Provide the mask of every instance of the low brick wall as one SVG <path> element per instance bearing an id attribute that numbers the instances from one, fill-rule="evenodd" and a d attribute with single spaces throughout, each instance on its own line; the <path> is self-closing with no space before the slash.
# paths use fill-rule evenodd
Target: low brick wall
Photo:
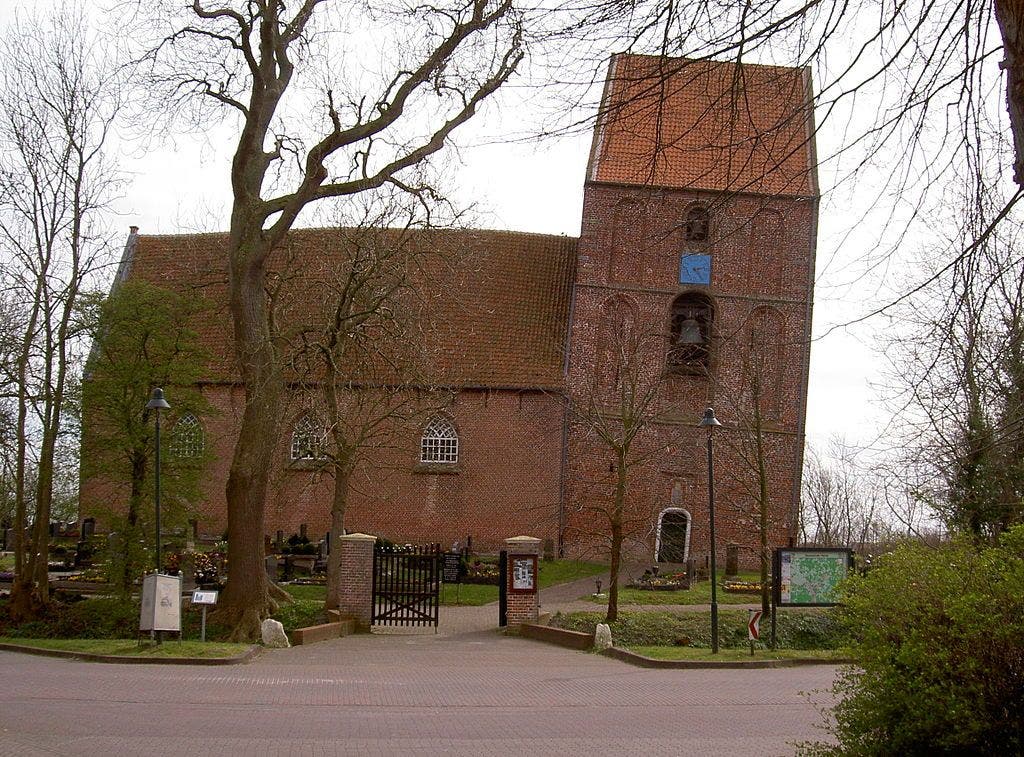
<path id="1" fill-rule="evenodd" d="M 355 622 L 351 620 L 334 622 L 293 630 L 290 635 L 291 643 L 296 646 L 313 643 L 352 634 L 355 629 Z"/>
<path id="2" fill-rule="evenodd" d="M 534 624 L 521 624 L 520 629 L 520 636 L 546 642 L 571 649 L 582 650 L 588 650 L 592 648 L 594 643 L 594 636 L 590 634 Z"/>

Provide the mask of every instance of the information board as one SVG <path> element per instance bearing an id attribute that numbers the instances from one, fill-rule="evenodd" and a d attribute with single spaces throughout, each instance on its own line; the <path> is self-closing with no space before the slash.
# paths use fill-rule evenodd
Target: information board
<path id="1" fill-rule="evenodd" d="M 531 593 L 536 591 L 537 559 L 536 555 L 520 555 L 518 556 L 510 556 L 509 560 L 511 567 L 511 582 L 510 591 L 520 593 Z"/>
<path id="2" fill-rule="evenodd" d="M 181 578 L 177 576 L 154 574 L 146 575 L 143 581 L 140 620 L 140 631 L 168 631 L 181 632 Z"/>
<path id="3" fill-rule="evenodd" d="M 210 590 L 194 590 L 192 597 L 192 605 L 216 605 L 218 600 L 218 592 Z"/>
<path id="4" fill-rule="evenodd" d="M 847 577 L 852 563 L 852 550 L 840 548 L 780 548 L 775 550 L 774 561 L 774 582 L 775 604 L 781 606 L 830 606 L 838 603 L 837 587 L 841 581 Z"/>
<path id="5" fill-rule="evenodd" d="M 461 555 L 457 552 L 448 552 L 443 554 L 442 575 L 443 582 L 447 584 L 458 583 L 460 578 L 460 569 Z"/>

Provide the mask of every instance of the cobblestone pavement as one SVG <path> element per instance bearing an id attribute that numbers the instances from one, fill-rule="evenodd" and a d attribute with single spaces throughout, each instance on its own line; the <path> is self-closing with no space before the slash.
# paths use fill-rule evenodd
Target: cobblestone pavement
<path id="1" fill-rule="evenodd" d="M 269 651 L 248 665 L 226 667 L 123 665 L 73 662 L 0 651 L 0 755 L 239 755 L 312 754 L 392 755 L 414 750 L 421 754 L 482 755 L 771 755 L 792 753 L 792 742 L 821 737 L 814 701 L 822 702 L 836 670 L 828 666 L 766 670 L 643 670 L 606 658 L 485 631 L 459 632 L 356 636 L 288 650 Z"/>

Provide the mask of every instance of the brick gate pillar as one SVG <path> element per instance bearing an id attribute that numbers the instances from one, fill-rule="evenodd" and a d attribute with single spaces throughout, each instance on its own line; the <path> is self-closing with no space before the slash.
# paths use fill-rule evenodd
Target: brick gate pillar
<path id="1" fill-rule="evenodd" d="M 372 617 L 372 589 L 375 536 L 359 533 L 342 535 L 336 539 L 336 546 L 340 551 L 340 590 L 338 611 L 341 615 L 355 620 L 357 631 L 369 631 Z"/>
<path id="2" fill-rule="evenodd" d="M 524 623 L 537 623 L 539 615 L 538 573 L 538 559 L 541 549 L 541 539 L 525 536 L 518 536 L 504 540 L 508 556 L 506 581 L 507 601 L 507 623 L 510 628 L 515 628 Z"/>

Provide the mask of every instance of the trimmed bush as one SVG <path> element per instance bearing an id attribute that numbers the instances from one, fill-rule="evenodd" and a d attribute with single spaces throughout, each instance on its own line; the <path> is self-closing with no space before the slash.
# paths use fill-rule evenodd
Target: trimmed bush
<path id="1" fill-rule="evenodd" d="M 678 644 L 685 639 L 689 646 L 707 648 L 711 646 L 709 613 L 632 612 L 620 610 L 618 620 L 611 624 L 613 638 L 618 646 L 669 646 Z M 846 641 L 834 611 L 788 611 L 780 610 L 777 617 L 777 638 L 779 647 L 787 649 L 838 649 Z M 719 612 L 719 641 L 722 648 L 740 648 L 748 645 L 747 615 L 745 611 L 725 610 Z M 604 613 L 574 613 L 567 615 L 556 615 L 551 624 L 570 630 L 592 633 L 597 623 L 604 623 Z M 769 620 L 765 617 L 761 623 L 762 638 L 761 647 L 767 643 L 769 634 Z"/>

